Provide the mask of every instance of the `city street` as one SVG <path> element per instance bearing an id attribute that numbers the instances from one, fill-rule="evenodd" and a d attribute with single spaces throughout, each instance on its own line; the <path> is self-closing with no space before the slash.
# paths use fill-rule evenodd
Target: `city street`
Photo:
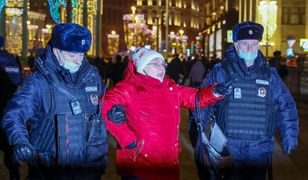
<path id="1" fill-rule="evenodd" d="M 273 159 L 273 175 L 275 180 L 299 180 L 308 179 L 307 163 L 308 161 L 308 97 L 299 96 L 296 97 L 298 110 L 300 118 L 299 124 L 300 128 L 299 145 L 295 152 L 290 156 L 286 156 L 282 154 L 282 150 L 277 142 L 275 146 L 275 151 Z M 182 115 L 181 138 L 182 145 L 181 166 L 181 180 L 197 180 L 197 174 L 195 166 L 193 160 L 193 150 L 189 143 L 187 131 L 187 124 L 188 110 L 182 110 L 181 115 Z M 114 162 L 115 158 L 114 148 L 115 142 L 111 141 L 110 145 L 109 154 L 109 165 L 106 172 L 104 179 L 111 180 L 120 180 L 120 178 L 116 175 Z M 3 161 L 3 153 L 0 153 L 1 158 L 0 163 L 0 180 L 5 180 L 9 178 L 8 173 L 4 166 Z M 21 167 L 22 179 L 25 179 L 26 169 L 27 169 L 26 165 Z"/>

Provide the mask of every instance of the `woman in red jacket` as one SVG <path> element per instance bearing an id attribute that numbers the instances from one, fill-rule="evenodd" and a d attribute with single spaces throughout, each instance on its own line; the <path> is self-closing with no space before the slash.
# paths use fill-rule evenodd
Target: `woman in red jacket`
<path id="1" fill-rule="evenodd" d="M 200 105 L 203 107 L 211 104 L 223 98 L 225 94 L 231 92 L 231 87 L 222 85 L 210 86 L 200 90 L 196 88 L 183 87 L 178 85 L 172 80 L 165 76 L 166 67 L 166 63 L 162 55 L 155 51 L 143 48 L 139 48 L 132 56 L 132 61 L 128 65 L 124 79 L 115 86 L 107 91 L 103 104 L 103 114 L 109 132 L 114 136 L 118 143 L 116 154 L 116 160 L 117 172 L 123 179 L 136 180 L 142 179 L 143 180 L 179 180 L 179 163 L 180 145 L 179 138 L 180 116 L 180 107 L 192 109 L 195 108 L 195 98 L 197 93 L 199 93 Z"/>

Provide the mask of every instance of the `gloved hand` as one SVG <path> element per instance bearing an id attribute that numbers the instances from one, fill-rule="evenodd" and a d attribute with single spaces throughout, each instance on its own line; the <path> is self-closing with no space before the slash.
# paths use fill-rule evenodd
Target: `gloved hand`
<path id="1" fill-rule="evenodd" d="M 283 146 L 283 153 L 287 155 L 289 155 L 294 151 L 295 147 L 296 146 Z"/>
<path id="2" fill-rule="evenodd" d="M 107 113 L 108 118 L 113 122 L 116 124 L 122 124 L 126 121 L 126 117 L 123 105 L 114 105 Z"/>
<path id="3" fill-rule="evenodd" d="M 23 143 L 25 144 L 19 144 L 15 145 L 13 151 L 14 149 L 14 157 L 17 162 L 20 163 L 23 161 L 29 161 L 34 159 L 34 156 L 36 152 L 36 150 L 32 145 L 28 143 Z"/>
<path id="4" fill-rule="evenodd" d="M 125 149 L 133 149 L 137 147 L 137 143 L 138 142 L 134 141 L 133 142 L 125 147 Z"/>
<path id="5" fill-rule="evenodd" d="M 217 85 L 213 87 L 213 92 L 217 97 L 230 94 L 231 93 L 233 88 L 232 84 L 232 80 L 229 80 L 222 83 L 218 84 Z"/>

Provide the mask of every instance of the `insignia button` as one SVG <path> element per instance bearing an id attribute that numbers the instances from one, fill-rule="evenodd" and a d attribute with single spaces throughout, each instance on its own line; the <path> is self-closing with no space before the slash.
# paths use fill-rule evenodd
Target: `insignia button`
<path id="1" fill-rule="evenodd" d="M 252 35 L 253 33 L 253 31 L 251 30 L 249 30 L 249 34 Z"/>
<path id="2" fill-rule="evenodd" d="M 258 96 L 261 97 L 265 97 L 266 95 L 266 89 L 264 87 L 260 87 L 258 90 Z"/>
<path id="3" fill-rule="evenodd" d="M 82 45 L 84 45 L 86 43 L 84 39 L 81 41 Z"/>

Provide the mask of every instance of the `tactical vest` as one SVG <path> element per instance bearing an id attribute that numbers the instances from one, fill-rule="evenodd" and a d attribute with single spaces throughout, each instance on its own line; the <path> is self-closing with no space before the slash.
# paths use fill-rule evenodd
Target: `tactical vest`
<path id="1" fill-rule="evenodd" d="M 39 154 L 44 157 L 47 151 L 47 156 L 51 157 L 54 164 L 61 165 L 68 165 L 81 164 L 89 162 L 103 161 L 107 152 L 107 135 L 105 122 L 101 119 L 98 98 L 100 95 L 98 89 L 98 82 L 93 79 L 87 82 L 84 87 L 67 87 L 56 74 L 50 74 L 49 78 L 50 93 L 53 101 L 50 113 L 36 116 L 32 119 L 36 119 L 39 124 L 37 128 L 34 127 L 30 136 L 31 143 L 40 149 L 43 153 Z"/>
<path id="2" fill-rule="evenodd" d="M 270 92 L 270 77 L 271 71 L 269 65 L 261 66 L 258 73 L 253 77 L 245 77 L 239 67 L 236 63 L 223 62 L 222 66 L 228 75 L 227 76 L 233 77 L 234 81 L 232 82 L 233 88 L 233 93 L 225 98 L 219 105 L 217 119 L 224 132 L 229 138 L 245 140 L 259 140 L 272 135 L 274 132 L 274 124 L 277 113 L 277 106 L 272 103 Z"/>

